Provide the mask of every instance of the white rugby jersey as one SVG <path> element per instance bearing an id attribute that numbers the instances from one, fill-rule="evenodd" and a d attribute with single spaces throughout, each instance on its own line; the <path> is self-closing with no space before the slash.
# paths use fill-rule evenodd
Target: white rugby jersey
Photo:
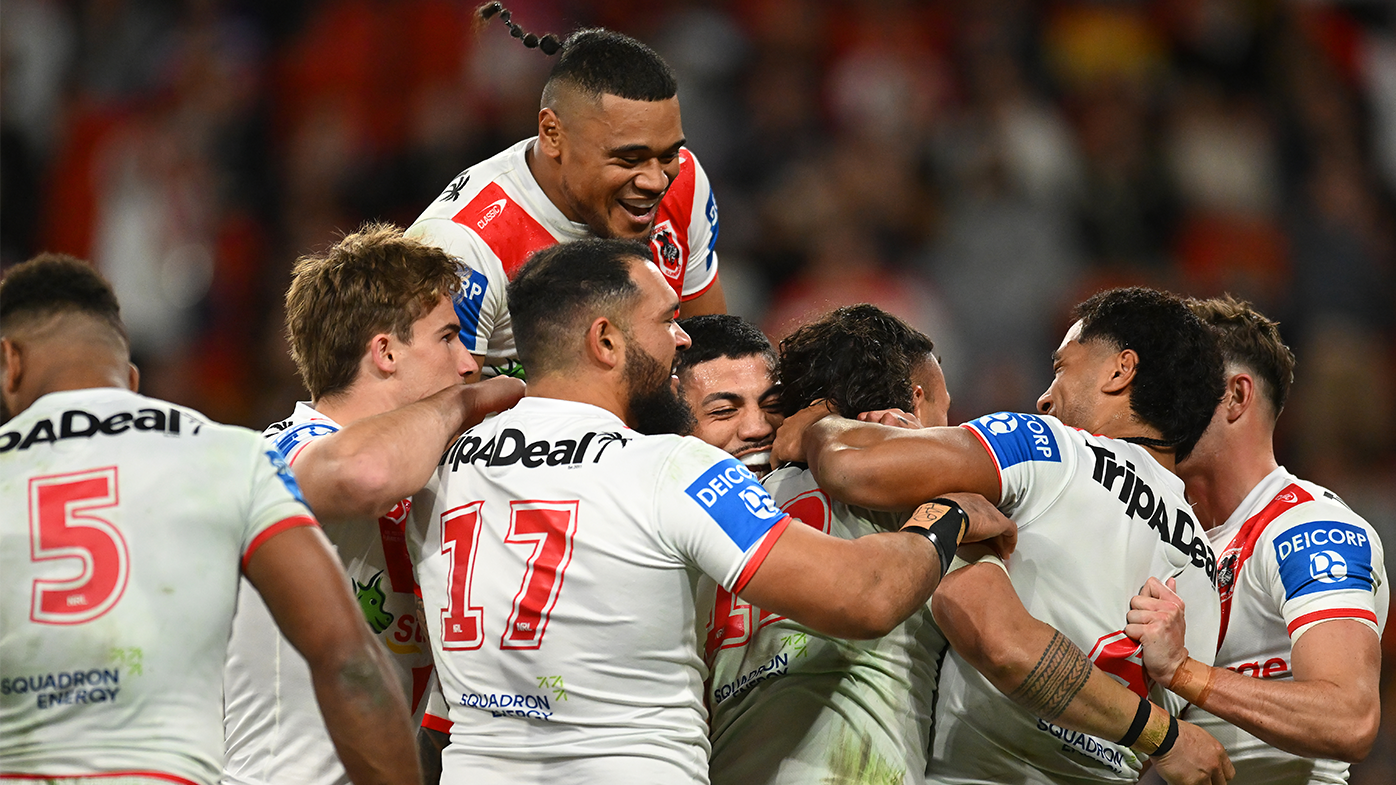
<path id="1" fill-rule="evenodd" d="M 276 626 L 259 594 L 251 590 L 240 593 L 224 676 L 226 748 L 224 783 L 255 785 L 291 782 L 341 785 L 349 782 L 329 735 L 315 697 L 309 667 Z M 416 584 L 406 544 L 405 527 L 410 500 L 405 500 L 378 520 L 329 523 L 322 528 L 338 552 L 367 621 L 388 652 L 417 722 L 421 719 L 433 662 L 425 631 L 420 629 L 416 612 Z M 338 431 L 340 426 L 302 401 L 289 419 L 270 426 L 265 433 L 293 468 L 302 449 L 314 439 Z"/>
<path id="2" fill-rule="evenodd" d="M 710 772 L 714 785 L 838 783 L 922 784 L 938 664 L 946 643 L 926 606 L 881 639 L 850 640 L 828 637 L 784 617 L 758 609 L 705 579 L 699 594 L 708 617 L 703 651 L 712 671 L 707 690 L 713 748 Z M 775 471 L 763 481 L 777 503 L 795 519 L 844 540 L 899 528 L 906 515 L 853 508 L 831 500 L 817 485 L 810 471 L 792 467 Z"/>
<path id="3" fill-rule="evenodd" d="M 998 412 L 963 425 L 979 437 L 999 469 L 1001 485 L 1000 509 L 1019 524 L 1018 547 L 1006 564 L 1014 586 L 1028 613 L 1059 630 L 1104 670 L 1142 696 L 1150 689 L 1136 646 L 1122 632 L 1130 601 L 1149 577 L 1174 578 L 1187 609 L 1186 645 L 1196 659 L 1211 664 L 1220 617 L 1213 552 L 1184 499 L 1182 481 L 1159 465 L 1143 447 L 1069 428 L 1050 416 Z M 1130 749 L 1038 719 L 1013 703 L 952 651 L 942 666 L 928 776 L 929 782 L 1132 782 L 1138 779 L 1142 762 Z M 1154 699 L 1175 713 L 1183 708 L 1180 698 L 1153 687 Z"/>
<path id="4" fill-rule="evenodd" d="M 443 783 L 706 783 L 709 747 L 701 692 L 705 672 L 695 628 L 695 585 L 702 572 L 730 590 L 741 591 L 789 521 L 750 472 L 731 456 L 692 437 L 639 435 L 606 409 L 571 401 L 526 396 L 518 405 L 471 429 L 452 445 L 434 479 L 416 497 L 408 531 L 453 734 L 443 757 Z"/>
<path id="5" fill-rule="evenodd" d="M 526 139 L 461 173 L 407 230 L 406 235 L 439 247 L 466 263 L 470 269 L 456 302 L 463 341 L 473 354 L 485 356 L 486 375 L 505 374 L 521 376 L 507 305 L 506 285 L 535 251 L 563 242 L 594 237 L 588 225 L 570 221 L 543 191 L 528 168 L 526 154 L 537 138 Z M 714 248 L 718 233 L 717 207 L 708 179 L 692 151 L 680 149 L 680 171 L 660 202 L 650 240 L 655 262 L 675 292 L 685 301 L 698 297 L 716 281 L 718 262 Z"/>
<path id="6" fill-rule="evenodd" d="M 242 568 L 261 544 L 286 529 L 314 523 L 280 454 L 256 432 L 213 423 L 194 411 L 115 387 L 49 393 L 0 428 L 0 567 L 7 588 L 0 601 L 0 759 L 5 773 L 57 777 L 124 773 L 183 783 L 217 783 L 223 754 L 221 677 Z"/>
<path id="7" fill-rule="evenodd" d="M 1296 477 L 1280 466 L 1254 487 L 1224 524 L 1207 532 L 1219 556 L 1218 581 L 1222 604 L 1222 631 L 1216 665 L 1256 678 L 1291 680 L 1291 644 L 1315 624 L 1334 619 L 1351 619 L 1369 626 L 1380 636 L 1385 626 L 1389 604 L 1382 543 L 1373 528 L 1327 489 Z M 1304 758 L 1284 752 L 1197 707 L 1189 707 L 1185 717 L 1207 730 L 1225 746 L 1237 771 L 1237 781 L 1300 783 L 1346 783 L 1350 764 L 1335 760 Z"/>

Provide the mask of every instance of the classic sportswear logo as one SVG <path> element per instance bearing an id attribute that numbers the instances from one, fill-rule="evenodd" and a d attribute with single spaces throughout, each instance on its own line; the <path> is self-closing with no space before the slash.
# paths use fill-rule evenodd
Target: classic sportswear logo
<path id="1" fill-rule="evenodd" d="M 476 223 L 478 229 L 482 230 L 493 220 L 501 214 L 509 201 L 506 199 L 500 199 L 489 204 L 482 212 Z"/>
<path id="2" fill-rule="evenodd" d="M 1335 521 L 1313 521 L 1288 529 L 1275 539 L 1273 546 L 1288 599 L 1322 591 L 1352 590 L 1373 591 L 1376 585 L 1373 577 L 1371 540 L 1366 530 L 1353 524 Z"/>
<path id="3" fill-rule="evenodd" d="M 786 514 L 776 508 L 769 495 L 747 468 L 734 458 L 729 457 L 715 463 L 685 489 L 688 496 L 700 505 L 738 547 L 746 551 Z"/>

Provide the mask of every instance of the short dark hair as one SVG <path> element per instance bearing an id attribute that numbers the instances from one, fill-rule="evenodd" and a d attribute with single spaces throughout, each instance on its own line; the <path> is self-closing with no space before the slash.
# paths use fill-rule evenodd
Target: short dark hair
<path id="1" fill-rule="evenodd" d="M 1238 365 L 1253 373 L 1260 383 L 1276 417 L 1284 408 L 1293 380 L 1296 361 L 1294 354 L 1281 338 L 1278 323 L 1263 315 L 1250 303 L 1227 294 L 1223 297 L 1204 300 L 1190 299 L 1186 302 L 1193 312 L 1217 333 L 1219 344 L 1225 364 Z"/>
<path id="2" fill-rule="evenodd" d="M 671 67 L 651 48 L 630 36 L 602 28 L 590 28 L 576 31 L 563 41 L 560 55 L 550 73 L 543 92 L 545 105 L 549 103 L 556 85 L 565 85 L 593 99 L 607 94 L 630 100 L 643 101 L 660 101 L 675 97 L 678 89 L 677 79 Z"/>
<path id="3" fill-rule="evenodd" d="M 776 353 L 766 335 L 757 327 L 738 316 L 727 314 L 708 314 L 681 319 L 678 323 L 691 338 L 691 347 L 677 353 L 676 371 L 681 375 L 695 366 L 720 358 L 739 359 L 751 356 L 762 356 L 773 370 L 776 363 Z"/>
<path id="4" fill-rule="evenodd" d="M 610 316 L 626 329 L 625 310 L 640 295 L 640 289 L 631 276 L 632 264 L 650 260 L 649 248 L 636 240 L 586 239 L 556 245 L 539 251 L 530 258 L 507 288 L 508 307 L 517 352 L 527 374 L 533 378 L 570 367 L 578 358 L 575 351 L 586 327 L 598 316 Z"/>
<path id="5" fill-rule="evenodd" d="M 1132 287 L 1101 291 L 1076 306 L 1072 315 L 1082 323 L 1080 341 L 1102 340 L 1122 351 L 1129 348 L 1139 356 L 1130 392 L 1130 407 L 1135 416 L 1160 431 L 1163 441 L 1174 447 L 1176 460 L 1187 457 L 1207 427 L 1224 392 L 1224 369 L 1216 335 L 1175 295 L 1144 287 Z"/>
<path id="6" fill-rule="evenodd" d="M 788 417 L 821 398 L 829 400 L 841 414 L 852 417 L 861 412 L 890 408 L 911 409 L 914 386 L 910 377 L 934 350 L 933 340 L 896 317 L 869 303 L 840 308 L 796 330 L 780 342 L 779 379 L 782 386 L 782 408 Z"/>
<path id="7" fill-rule="evenodd" d="M 357 377 L 369 338 L 384 331 L 410 344 L 414 323 L 434 309 L 442 296 L 451 296 L 460 290 L 461 265 L 442 249 L 405 237 L 401 229 L 389 223 L 368 223 L 321 254 L 309 254 L 297 260 L 285 299 L 287 335 L 293 359 L 305 385 L 314 400 L 346 391 Z"/>
<path id="8" fill-rule="evenodd" d="M 7 335 L 22 322 L 40 319 L 65 312 L 86 314 L 104 321 L 129 349 L 129 338 L 121 318 L 119 304 L 112 287 L 91 264 L 67 254 L 43 253 L 10 269 L 0 283 L 0 335 Z"/>

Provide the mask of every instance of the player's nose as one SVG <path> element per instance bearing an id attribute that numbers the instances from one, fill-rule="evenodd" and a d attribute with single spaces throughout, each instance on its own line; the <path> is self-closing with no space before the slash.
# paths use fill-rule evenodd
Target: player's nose
<path id="1" fill-rule="evenodd" d="M 681 350 L 685 350 L 691 346 L 691 341 L 690 337 L 683 328 L 675 323 L 674 327 L 676 331 L 674 336 L 676 347 Z"/>
<path id="2" fill-rule="evenodd" d="M 470 351 L 466 348 L 463 342 L 457 341 L 455 348 L 457 355 L 457 371 L 459 376 L 464 377 L 479 370 L 478 362 L 474 358 Z"/>
<path id="3" fill-rule="evenodd" d="M 658 159 L 652 158 L 639 168 L 634 184 L 638 190 L 653 194 L 660 194 L 667 190 L 671 179 Z"/>
<path id="4" fill-rule="evenodd" d="M 1038 412 L 1042 414 L 1050 414 L 1052 405 L 1051 389 L 1050 388 L 1042 394 L 1037 401 L 1036 406 Z"/>

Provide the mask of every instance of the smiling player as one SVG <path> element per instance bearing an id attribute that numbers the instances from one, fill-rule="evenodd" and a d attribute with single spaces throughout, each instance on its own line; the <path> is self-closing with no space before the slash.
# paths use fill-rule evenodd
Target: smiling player
<path id="1" fill-rule="evenodd" d="M 408 229 L 408 236 L 437 245 L 469 265 L 471 271 L 456 306 L 462 317 L 462 338 L 487 375 L 521 375 L 504 289 L 528 256 L 550 245 L 591 237 L 648 241 L 653 259 L 680 300 L 682 317 L 726 311 L 714 247 L 718 232 L 716 204 L 706 174 L 685 145 L 674 73 L 654 51 L 633 38 L 600 28 L 575 31 L 560 46 L 560 55 L 543 89 L 537 134 L 462 172 Z M 498 3 L 480 9 L 486 18 L 498 13 L 525 42 L 537 45 L 537 38 L 521 33 Z M 558 45 L 550 36 L 545 51 Z"/>

